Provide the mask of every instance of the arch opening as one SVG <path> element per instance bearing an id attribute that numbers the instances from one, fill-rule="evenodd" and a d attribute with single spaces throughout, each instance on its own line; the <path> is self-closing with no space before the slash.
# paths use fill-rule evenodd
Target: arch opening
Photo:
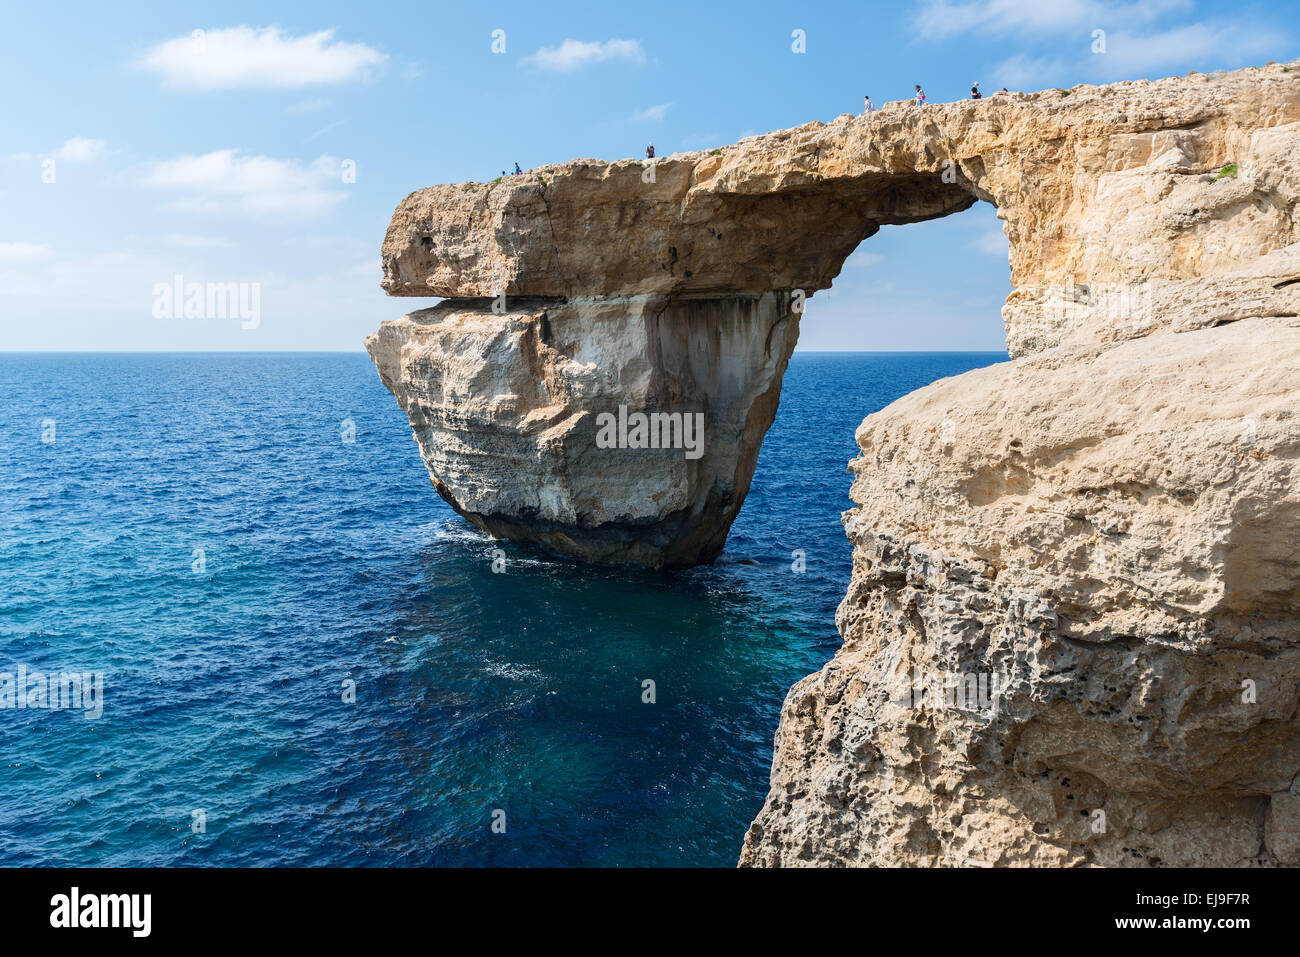
<path id="1" fill-rule="evenodd" d="M 1013 289 L 1010 279 L 1010 247 L 995 206 L 980 200 L 959 211 L 906 224 L 886 224 L 859 243 L 843 262 L 829 287 L 811 297 L 802 320 L 798 352 L 887 351 L 986 352 L 1006 356 L 1006 332 L 1001 310 Z"/>

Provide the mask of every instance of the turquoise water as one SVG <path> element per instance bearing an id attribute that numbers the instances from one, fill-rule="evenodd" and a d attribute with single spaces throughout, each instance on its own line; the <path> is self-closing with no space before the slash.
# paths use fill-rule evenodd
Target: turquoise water
<path id="1" fill-rule="evenodd" d="M 718 564 L 676 573 L 588 567 L 508 543 L 505 573 L 491 572 L 493 544 L 461 520 L 433 493 L 405 419 L 363 355 L 3 355 L 0 369 L 0 672 L 100 672 L 103 716 L 53 709 L 0 709 L 0 865 L 732 865 L 766 790 L 776 718 L 789 685 L 824 664 L 838 644 L 833 615 L 848 582 L 850 555 L 841 526 L 855 429 L 865 415 L 927 382 L 1006 358 L 992 354 L 796 354 L 746 503 Z M 791 572 L 793 550 L 805 550 L 807 573 Z M 644 680 L 655 681 L 656 703 L 642 703 Z M 355 441 L 343 442 L 343 420 L 355 423 Z M 495 810 L 504 812 L 505 834 L 492 831 Z M 343 701 L 346 680 L 355 681 L 355 704 Z"/>

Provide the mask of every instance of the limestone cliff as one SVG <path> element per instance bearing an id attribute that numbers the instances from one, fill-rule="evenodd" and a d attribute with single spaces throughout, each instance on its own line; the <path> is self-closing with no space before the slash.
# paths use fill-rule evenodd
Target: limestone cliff
<path id="1" fill-rule="evenodd" d="M 1294 482 L 1300 446 L 1300 64 L 916 107 L 907 103 L 650 162 L 575 160 L 496 182 L 422 188 L 399 204 L 383 244 L 384 287 L 393 295 L 449 299 L 384 326 L 366 342 L 382 378 L 406 410 L 436 490 L 479 527 L 586 559 L 666 566 L 712 560 L 744 500 L 807 297 L 831 284 L 848 254 L 883 225 L 926 221 L 990 201 L 1005 224 L 1014 290 L 1002 309 L 1012 361 L 933 384 L 865 419 L 846 526 L 854 551 L 854 578 L 837 617 L 844 645 L 831 663 L 790 690 L 777 734 L 770 796 L 744 842 L 742 864 L 1300 864 L 1300 667 L 1300 500 Z M 704 453 L 601 444 L 600 422 L 620 408 L 705 417 Z"/>
<path id="2" fill-rule="evenodd" d="M 937 382 L 868 417 L 859 430 L 848 529 L 855 571 L 837 621 L 844 643 L 831 663 L 792 688 L 783 708 L 768 800 L 746 838 L 742 862 L 757 865 L 839 864 L 972 865 L 1040 864 L 1169 865 L 1300 864 L 1300 581 L 1300 417 L 1300 319 L 1254 318 L 1213 329 L 1140 338 L 1117 346 L 1059 349 Z"/>
<path id="3" fill-rule="evenodd" d="M 1277 284 L 1300 276 L 1291 200 L 1300 189 L 1300 170 L 1294 154 L 1295 123 L 1300 120 L 1297 66 L 1272 68 L 987 98 L 920 107 L 894 102 L 879 112 L 752 137 L 716 151 L 676 154 L 648 163 L 577 160 L 491 183 L 436 186 L 414 192 L 398 206 L 383 244 L 383 287 L 394 296 L 720 296 L 828 288 L 846 257 L 882 225 L 916 222 L 959 212 L 981 199 L 996 206 L 1009 241 L 1013 292 L 1004 313 L 1012 356 L 1070 342 L 1115 341 L 1166 328 L 1183 330 L 1289 308 Z"/>
<path id="4" fill-rule="evenodd" d="M 790 312 L 788 294 L 769 293 L 759 296 L 667 301 L 651 297 L 557 300 L 512 300 L 507 309 L 495 313 L 490 302 L 451 300 L 383 325 L 366 343 L 382 380 L 406 411 L 435 488 L 457 511 L 494 536 L 535 542 L 591 561 L 634 562 L 656 567 L 713 561 L 747 493 L 762 439 L 775 416 L 782 376 L 798 335 L 798 317 Z M 704 455 L 692 459 L 685 448 L 603 448 L 598 442 L 599 418 L 620 408 L 705 415 Z"/>
<path id="5" fill-rule="evenodd" d="M 1286 66 L 1228 74 L 1024 94 L 920 107 L 898 102 L 877 113 L 753 137 L 733 146 L 646 162 L 577 160 L 494 181 L 422 188 L 399 204 L 383 244 L 384 287 L 393 295 L 447 297 L 453 301 L 385 326 L 368 344 L 385 380 L 409 414 L 434 484 L 451 504 L 482 528 L 591 560 L 682 566 L 715 558 L 746 493 L 759 444 L 771 418 L 804 298 L 830 285 L 847 255 L 882 226 L 942 217 L 983 200 L 996 204 L 1009 240 L 1013 291 L 1003 311 L 1013 357 L 1067 344 L 1114 342 L 1163 330 L 1188 331 L 1248 317 L 1294 312 L 1300 256 L 1293 204 L 1300 182 L 1294 151 L 1299 75 Z M 645 411 L 705 415 L 705 456 L 696 464 L 634 448 L 595 449 L 595 417 L 622 404 Z"/>

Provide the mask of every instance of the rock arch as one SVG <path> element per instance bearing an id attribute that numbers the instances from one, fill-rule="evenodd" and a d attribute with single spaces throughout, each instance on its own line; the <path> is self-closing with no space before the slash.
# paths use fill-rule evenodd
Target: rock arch
<path id="1" fill-rule="evenodd" d="M 669 566 L 709 561 L 718 554 L 748 488 L 760 441 L 774 415 L 784 367 L 798 335 L 797 298 L 829 287 L 849 253 L 882 226 L 942 217 L 984 200 L 996 205 L 1009 241 L 1013 290 L 1002 313 L 1013 358 L 1067 345 L 1111 343 L 1165 329 L 1187 331 L 1257 315 L 1294 313 L 1297 229 L 1289 204 L 1299 188 L 1292 145 L 1296 115 L 1294 75 L 1275 67 L 1242 73 L 1028 94 L 921 107 L 896 102 L 876 113 L 757 136 L 718 151 L 680 154 L 651 162 L 577 160 L 482 184 L 467 183 L 418 189 L 399 204 L 383 243 L 383 287 L 394 296 L 447 297 L 444 303 L 384 325 L 367 343 L 381 374 L 408 413 L 436 489 L 461 513 L 493 534 L 533 540 L 578 558 Z M 697 464 L 634 448 L 594 454 L 594 416 L 618 407 L 705 412 L 709 451 Z"/>
<path id="2" fill-rule="evenodd" d="M 745 840 L 742 864 L 1300 864 L 1300 492 L 1300 62 L 1255 69 L 917 107 L 905 104 L 646 163 L 578 160 L 490 183 L 430 187 L 409 195 L 396 210 L 382 248 L 386 291 L 448 300 L 384 325 L 366 342 L 381 377 L 407 413 L 436 490 L 479 527 L 590 560 L 683 566 L 715 558 L 744 499 L 798 331 L 800 297 L 830 286 L 846 256 L 883 224 L 935 219 L 984 200 L 996 205 L 1009 241 L 1013 290 L 1002 311 L 1012 361 L 938 382 L 864 420 L 846 529 L 854 550 L 854 578 L 836 621 L 846 642 L 830 666 L 790 690 L 777 737 L 771 793 Z M 705 413 L 706 455 L 691 461 L 672 448 L 597 449 L 595 416 L 618 408 Z M 898 704 L 891 661 L 941 676 L 1002 675 L 1002 693 L 992 714 Z"/>

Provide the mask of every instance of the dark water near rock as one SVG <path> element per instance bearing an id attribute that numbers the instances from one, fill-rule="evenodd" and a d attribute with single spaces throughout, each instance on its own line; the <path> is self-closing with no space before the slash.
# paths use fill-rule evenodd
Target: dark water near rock
<path id="1" fill-rule="evenodd" d="M 668 574 L 588 567 L 508 544 L 506 573 L 491 572 L 492 543 L 474 532 L 433 494 L 405 419 L 363 355 L 7 355 L 0 366 L 0 670 L 103 672 L 102 717 L 66 710 L 0 709 L 0 865 L 732 865 L 766 790 L 773 735 L 785 690 L 835 652 L 834 612 L 849 578 L 849 550 L 841 528 L 855 428 L 866 414 L 925 383 L 1005 358 L 980 354 L 797 354 L 746 505 L 716 566 Z M 807 573 L 791 572 L 793 550 L 805 550 Z M 642 703 L 643 680 L 655 681 L 657 703 Z M 492 833 L 493 810 L 505 810 L 506 833 Z M 344 680 L 356 681 L 356 704 L 342 701 Z M 342 442 L 342 420 L 355 422 L 355 442 Z M 201 809 L 207 830 L 193 833 Z"/>

